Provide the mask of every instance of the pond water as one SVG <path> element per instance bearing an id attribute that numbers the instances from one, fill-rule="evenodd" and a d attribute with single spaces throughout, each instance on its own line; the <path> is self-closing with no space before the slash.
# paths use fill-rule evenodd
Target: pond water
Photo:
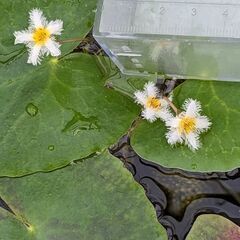
<path id="1" fill-rule="evenodd" d="M 154 206 L 159 222 L 166 228 L 170 240 L 184 240 L 191 229 L 196 218 L 202 214 L 218 214 L 223 216 L 240 226 L 240 168 L 233 171 L 224 173 L 219 172 L 205 173 L 197 173 L 189 172 L 177 169 L 169 169 L 141 158 L 133 149 L 130 144 L 130 135 L 126 135 L 121 138 L 117 144 L 110 149 L 111 154 L 120 159 L 128 170 L 133 174 L 135 180 L 144 187 L 147 196 Z"/>

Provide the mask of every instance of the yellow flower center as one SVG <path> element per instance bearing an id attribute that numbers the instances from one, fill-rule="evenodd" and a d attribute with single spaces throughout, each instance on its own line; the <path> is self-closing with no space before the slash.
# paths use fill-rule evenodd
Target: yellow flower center
<path id="1" fill-rule="evenodd" d="M 157 109 L 161 107 L 161 103 L 160 100 L 154 97 L 149 97 L 146 104 L 148 108 L 150 108 Z"/>
<path id="2" fill-rule="evenodd" d="M 182 135 L 182 133 L 188 134 L 192 132 L 196 129 L 196 119 L 192 117 L 186 117 L 188 116 L 184 117 L 180 120 L 179 127 L 179 131 Z"/>
<path id="3" fill-rule="evenodd" d="M 45 28 L 37 28 L 33 34 L 33 39 L 35 43 L 35 44 L 40 45 L 44 45 L 49 38 L 50 36 L 50 32 Z"/>

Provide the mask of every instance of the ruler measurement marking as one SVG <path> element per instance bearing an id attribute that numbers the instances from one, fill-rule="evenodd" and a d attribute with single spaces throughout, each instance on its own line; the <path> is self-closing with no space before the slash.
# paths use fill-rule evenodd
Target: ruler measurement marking
<path id="1" fill-rule="evenodd" d="M 155 15 L 156 16 L 149 14 L 145 22 L 131 21 L 132 24 L 119 21 L 113 21 L 110 25 L 107 21 L 103 26 L 103 31 L 130 33 L 165 35 L 186 36 L 211 37 L 224 37 L 239 38 L 240 32 L 240 21 L 235 21 L 240 18 L 240 3 L 211 3 L 195 2 L 191 1 L 187 2 L 173 1 L 175 2 L 163 1 L 151 1 L 148 0 L 144 1 L 134 1 L 135 7 L 131 2 L 131 9 L 135 9 L 139 8 L 145 9 L 140 6 L 146 3 L 146 11 L 150 10 L 152 3 L 153 7 L 152 10 Z M 105 0 L 110 6 L 117 2 L 124 5 L 129 1 L 126 0 L 121 0 L 109 1 Z M 187 11 L 188 13 L 183 19 L 177 20 L 182 11 Z M 209 15 L 209 6 L 214 9 L 211 11 L 212 15 Z M 209 22 L 205 21 L 201 21 L 201 19 L 206 19 L 209 16 Z M 176 20 L 170 17 L 175 14 Z M 151 21 L 155 21 L 156 20 L 155 24 L 151 25 Z M 157 3 L 160 7 L 155 7 Z"/>
<path id="2" fill-rule="evenodd" d="M 141 3 L 141 4 L 148 3 L 156 3 L 173 4 L 182 4 L 189 5 L 187 4 L 204 5 L 221 5 L 232 6 L 236 5 L 240 6 L 240 3 L 216 3 L 210 2 L 206 3 L 202 2 L 183 2 L 177 1 L 171 2 L 163 1 L 159 0 L 161 1 L 144 0 L 146 1 L 136 1 L 134 2 L 138 4 Z M 129 0 L 117 0 L 115 1 L 122 2 L 129 2 Z"/>

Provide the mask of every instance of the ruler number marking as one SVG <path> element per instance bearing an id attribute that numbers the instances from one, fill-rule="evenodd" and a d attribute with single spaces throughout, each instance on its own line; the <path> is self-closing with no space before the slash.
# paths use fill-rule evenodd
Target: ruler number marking
<path id="1" fill-rule="evenodd" d="M 197 9 L 196 8 L 192 8 L 192 14 L 191 12 L 192 16 L 196 16 L 197 14 Z"/>
<path id="2" fill-rule="evenodd" d="M 228 10 L 229 9 L 225 9 L 223 13 L 222 14 L 222 15 L 227 17 L 229 13 Z"/>
<path id="3" fill-rule="evenodd" d="M 160 14 L 163 15 L 165 14 L 165 9 L 166 11 L 165 7 L 160 7 Z"/>

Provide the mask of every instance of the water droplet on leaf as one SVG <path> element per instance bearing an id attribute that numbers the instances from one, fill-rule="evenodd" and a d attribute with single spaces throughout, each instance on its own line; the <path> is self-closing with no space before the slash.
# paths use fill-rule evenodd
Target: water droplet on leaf
<path id="1" fill-rule="evenodd" d="M 197 164 L 194 163 L 191 165 L 192 169 L 197 169 Z"/>
<path id="2" fill-rule="evenodd" d="M 49 145 L 48 148 L 49 151 L 53 151 L 55 148 L 55 146 L 53 145 Z"/>
<path id="3" fill-rule="evenodd" d="M 62 132 L 72 131 L 74 136 L 79 134 L 81 131 L 90 130 L 99 130 L 100 128 L 97 117 L 93 116 L 86 117 L 84 116 L 80 113 L 73 110 L 74 114 L 73 118 L 68 122 L 67 123 L 62 130 Z"/>
<path id="4" fill-rule="evenodd" d="M 29 116 L 34 117 L 38 114 L 38 109 L 33 103 L 29 103 L 26 107 L 26 111 Z"/>

